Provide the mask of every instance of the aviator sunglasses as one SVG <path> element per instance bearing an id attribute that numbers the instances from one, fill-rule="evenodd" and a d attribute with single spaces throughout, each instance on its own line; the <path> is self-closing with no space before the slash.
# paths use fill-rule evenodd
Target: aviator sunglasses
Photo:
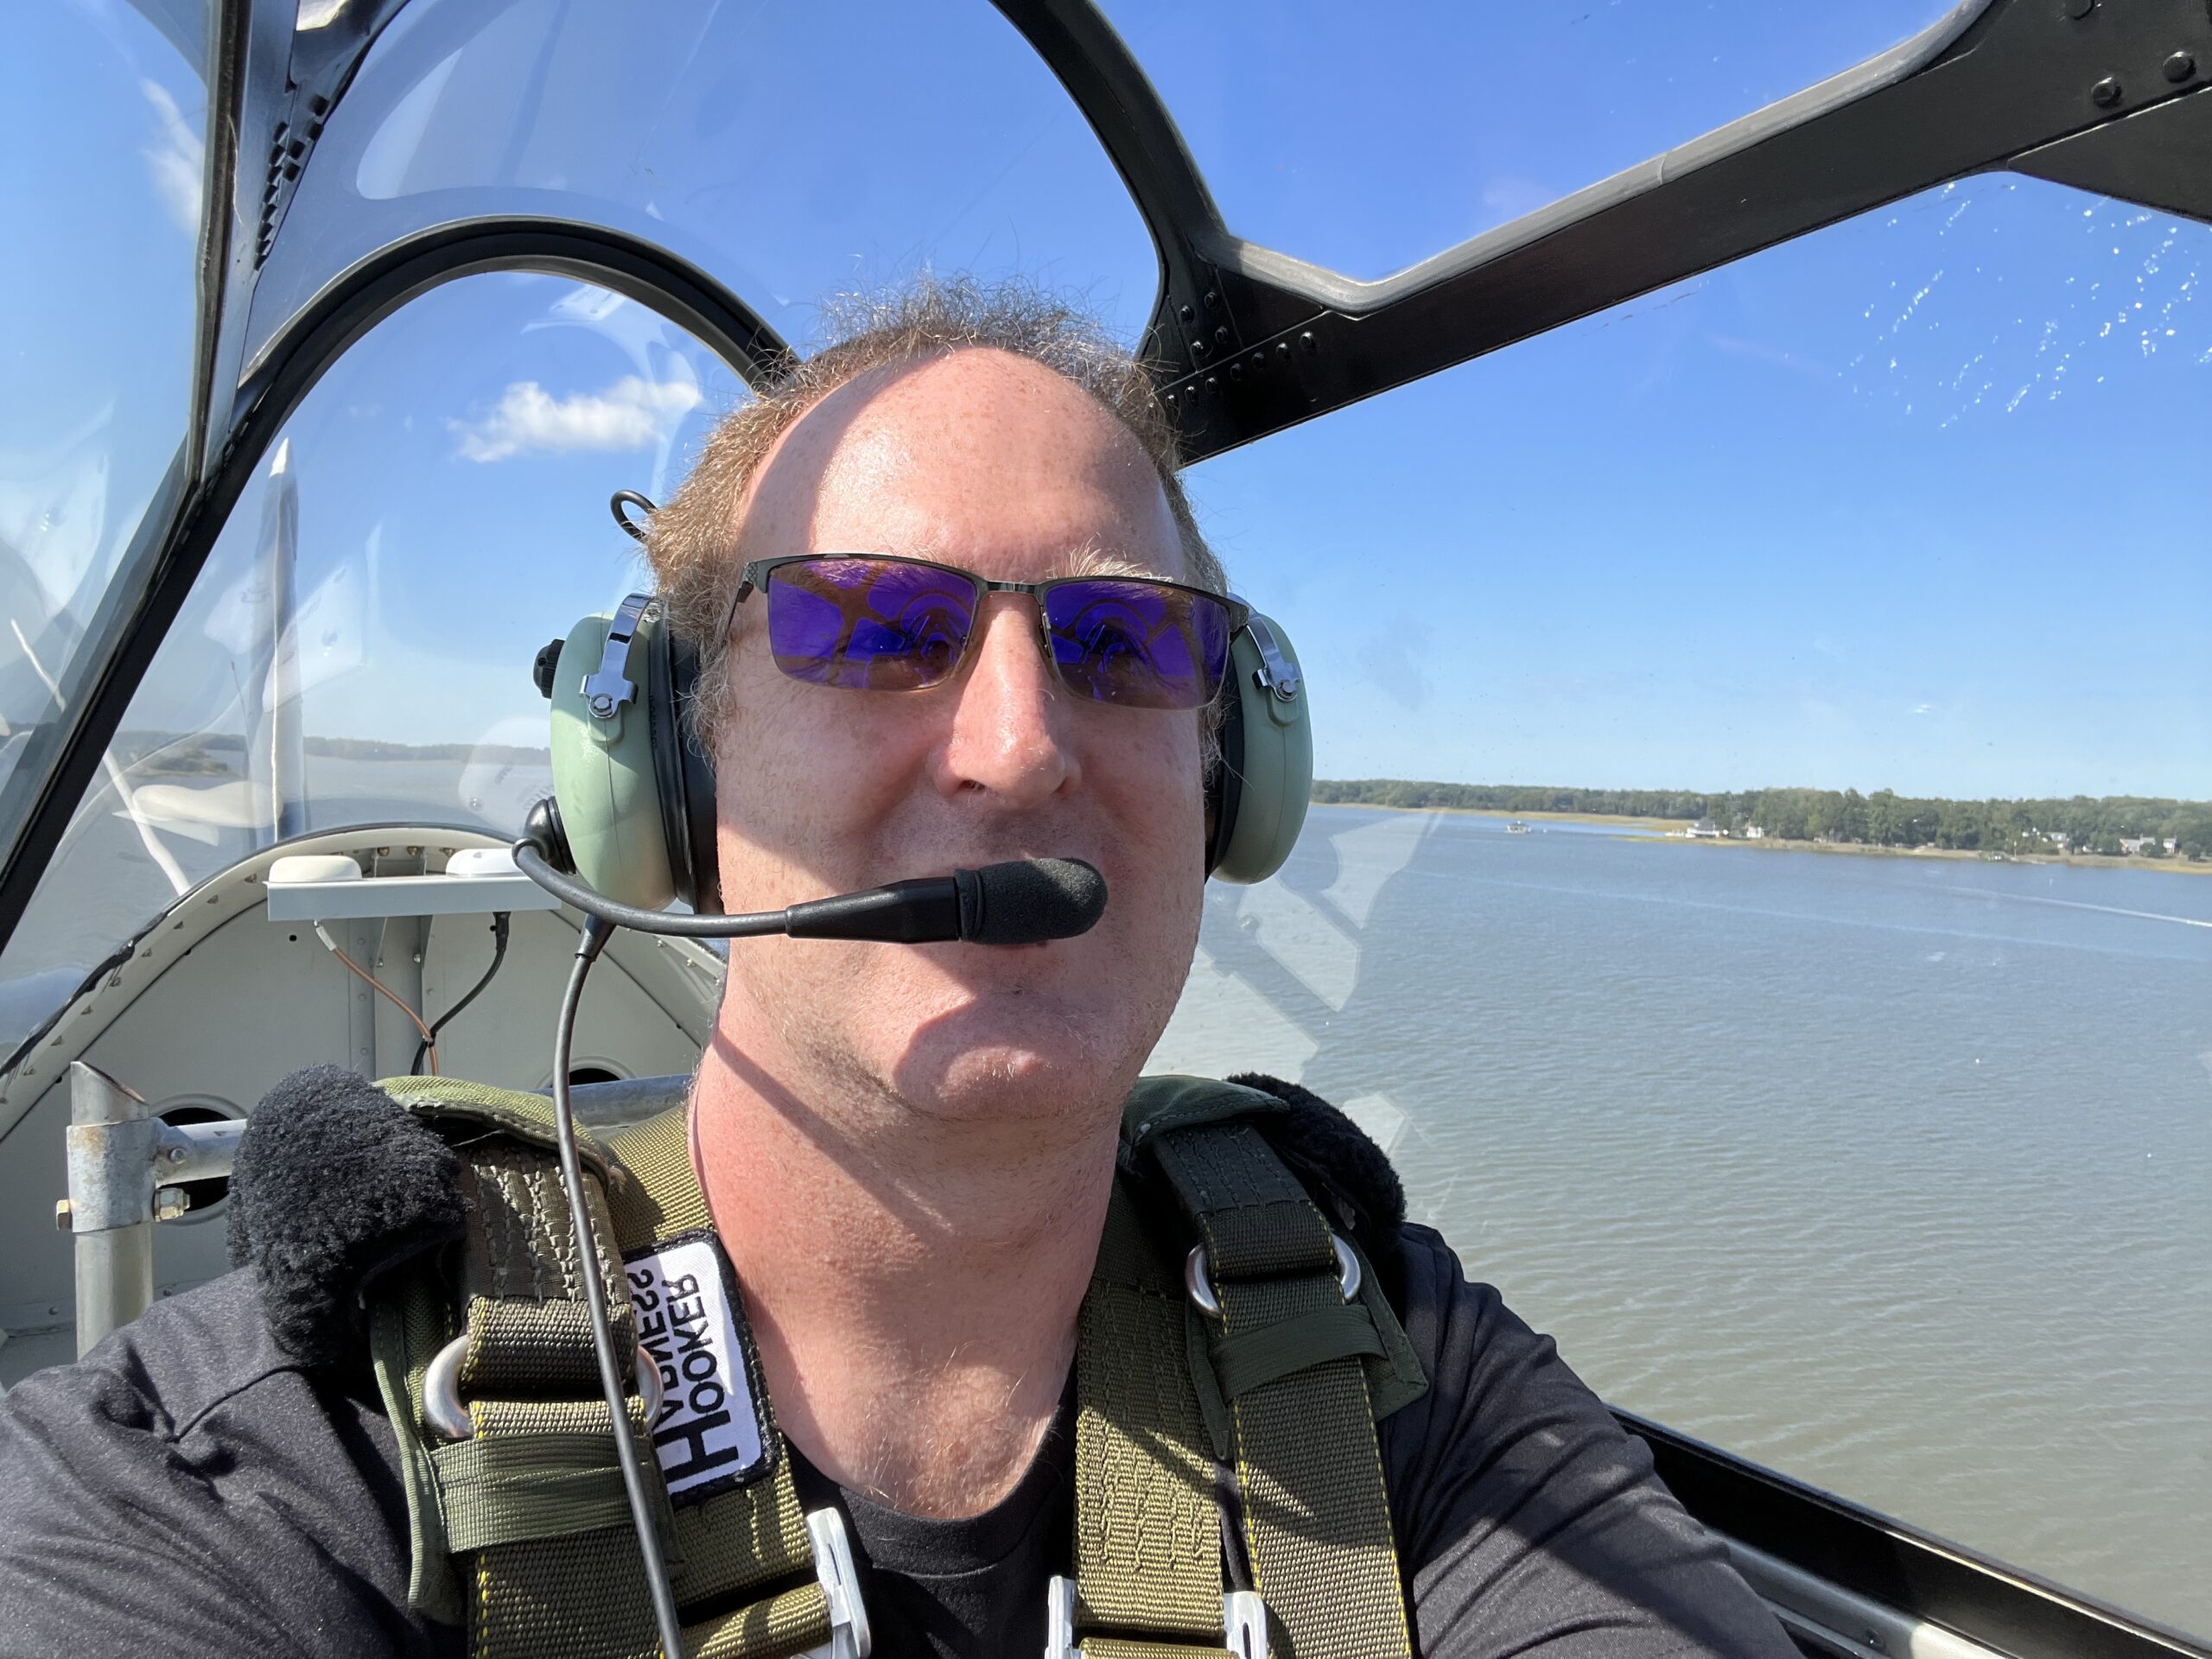
<path id="1" fill-rule="evenodd" d="M 784 556 L 745 564 L 729 615 L 755 590 L 765 594 L 770 651 L 780 672 L 803 682 L 854 690 L 914 691 L 939 684 L 957 674 L 971 644 L 984 599 L 993 592 L 1033 594 L 1038 604 L 1043 652 L 1064 685 L 1091 701 L 1132 708 L 1191 710 L 1212 701 L 1227 673 L 1230 639 L 1251 615 L 1244 601 L 1166 580 L 1119 575 L 1077 575 L 1033 583 L 995 581 L 956 567 L 902 556 L 830 554 Z"/>

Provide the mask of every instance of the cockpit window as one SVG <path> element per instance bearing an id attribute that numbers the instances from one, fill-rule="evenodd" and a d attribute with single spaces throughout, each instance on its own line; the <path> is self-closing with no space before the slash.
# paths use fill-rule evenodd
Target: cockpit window
<path id="1" fill-rule="evenodd" d="M 531 680 L 533 653 L 570 625 L 651 582 L 607 507 L 615 489 L 666 499 L 713 422 L 747 394 L 731 370 L 683 332 L 632 301 L 557 277 L 505 272 L 461 278 L 421 296 L 354 345 L 302 403 L 241 499 L 151 665 L 0 964 L 0 1046 L 10 1048 L 60 1003 L 86 972 L 195 884 L 282 836 L 360 824 L 404 823 L 518 832 L 528 806 L 550 791 L 546 706 Z"/>
<path id="2" fill-rule="evenodd" d="M 1152 1068 L 1211 1075 L 1258 1069 L 1342 1102 L 1392 1152 L 1411 1204 L 1611 1402 L 2153 1618 L 2212 1633 L 2212 1516 L 2202 1498 L 2212 1180 L 2212 571 L 2195 494 L 2212 448 L 2212 228 L 2033 181 L 1993 175 L 1917 196 L 1201 464 L 1192 488 L 1239 591 L 1286 626 L 1313 691 L 1319 804 L 1277 880 L 1209 889 L 1197 974 Z"/>
<path id="3" fill-rule="evenodd" d="M 0 785 L 34 745 L 52 740 L 57 714 L 82 694 L 86 636 L 99 619 L 110 582 L 155 503 L 166 503 L 189 419 L 205 111 L 197 14 L 187 4 L 156 8 L 162 29 L 128 4 L 0 5 Z"/>
<path id="4" fill-rule="evenodd" d="M 1377 3 L 1351 9 L 1313 1 L 1259 9 L 1148 0 L 1102 0 L 1102 10 L 1134 52 L 1182 131 L 1232 233 L 1359 279 L 1380 279 L 1864 62 L 1979 4 L 1973 0 L 1856 0 L 1847 6 L 1724 0 L 1694 6 L 1608 0 L 1534 5 Z"/>
<path id="5" fill-rule="evenodd" d="M 707 269 L 795 343 L 816 333 L 813 307 L 824 295 L 879 285 L 926 267 L 988 276 L 1013 273 L 1083 292 L 1133 344 L 1151 311 L 1159 282 L 1157 254 L 1128 195 L 1080 113 L 1037 56 L 989 5 L 918 6 L 891 0 L 777 0 L 749 6 L 639 6 L 624 0 L 527 0 L 493 8 L 468 0 L 413 0 L 379 38 L 315 147 L 256 296 L 257 346 L 337 270 L 407 230 L 470 215 L 555 213 L 637 233 Z"/>

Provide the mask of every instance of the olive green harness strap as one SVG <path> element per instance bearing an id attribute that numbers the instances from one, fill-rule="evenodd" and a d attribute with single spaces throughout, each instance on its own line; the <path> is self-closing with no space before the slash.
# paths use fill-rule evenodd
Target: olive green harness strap
<path id="1" fill-rule="evenodd" d="M 1077 1332 L 1074 1632 L 1087 1656 L 1163 1656 L 1180 1650 L 1224 1654 L 1223 1573 L 1213 1462 L 1185 1361 L 1189 1320 L 1173 1269 L 1158 1258 L 1121 1182 L 1116 1182 L 1098 1262 L 1079 1313 Z M 1134 1632 L 1166 1641 L 1114 1640 Z"/>
<path id="2" fill-rule="evenodd" d="M 445 1292 L 426 1274 L 372 1321 L 379 1379 L 400 1436 L 416 1548 L 410 1600 L 435 1616 L 465 1622 L 473 1659 L 650 1659 L 659 1649 L 600 1386 L 568 1207 L 552 1159 L 550 1104 L 537 1097 L 437 1079 L 402 1079 L 384 1086 L 418 1115 L 496 1126 L 500 1134 L 456 1137 L 470 1218 L 462 1267 L 462 1331 L 451 1331 Z M 771 1423 L 773 1467 L 750 1483 L 686 1506 L 663 1505 L 663 1531 L 690 1654 L 717 1659 L 777 1659 L 826 1643 L 832 1624 L 788 1463 Z M 677 1110 L 598 1147 L 583 1135 L 591 1238 L 598 1249 L 619 1348 L 635 1352 L 638 1327 L 621 1256 L 709 1226 Z M 457 1333 L 467 1338 L 458 1384 L 473 1433 L 452 1442 L 428 1427 L 423 1395 L 431 1359 Z M 632 1396 L 631 1432 L 646 1437 L 643 1402 Z"/>
<path id="3" fill-rule="evenodd" d="M 747 1380 L 768 1421 L 773 1470 L 754 1483 L 674 1510 L 675 1586 L 682 1607 L 715 1606 L 797 1579 L 804 1582 L 766 1604 L 726 1614 L 713 1627 L 708 1650 L 718 1659 L 798 1650 L 827 1642 L 830 1630 L 828 1605 L 815 1576 L 815 1559 L 793 1479 L 790 1458 L 773 1424 L 766 1381 L 756 1370 Z M 615 1231 L 626 1248 L 660 1243 L 712 1227 L 712 1218 L 691 1161 L 687 1115 L 680 1109 L 665 1112 L 615 1137 L 609 1149 L 632 1178 L 613 1198 Z M 687 1639 L 702 1633 L 687 1624 Z"/>
<path id="4" fill-rule="evenodd" d="M 1211 1331 L 1214 1368 L 1231 1417 L 1243 1541 L 1254 1583 L 1292 1653 L 1302 1658 L 1399 1659 L 1413 1651 L 1364 1360 L 1387 1351 L 1368 1308 L 1351 1300 L 1335 1236 L 1314 1203 L 1250 1122 L 1212 1122 L 1156 1130 L 1147 1144 L 1200 1236 L 1205 1255 L 1192 1262 L 1219 1306 Z"/>
<path id="5" fill-rule="evenodd" d="M 1073 1637 L 1086 1659 L 1162 1659 L 1225 1651 L 1219 1462 L 1235 1469 L 1243 1554 L 1268 1613 L 1276 1653 L 1308 1659 L 1397 1659 L 1412 1652 L 1374 1422 L 1427 1386 L 1396 1319 L 1371 1282 L 1348 1300 L 1338 1241 L 1302 1186 L 1243 1116 L 1281 1106 L 1270 1097 L 1201 1079 L 1145 1079 L 1129 1102 L 1121 1179 L 1115 1185 L 1095 1274 L 1078 1319 Z M 1202 1316 L 1186 1287 L 1184 1262 L 1156 1242 L 1185 1231 L 1143 1209 L 1147 1159 L 1198 1230 L 1217 1316 Z"/>

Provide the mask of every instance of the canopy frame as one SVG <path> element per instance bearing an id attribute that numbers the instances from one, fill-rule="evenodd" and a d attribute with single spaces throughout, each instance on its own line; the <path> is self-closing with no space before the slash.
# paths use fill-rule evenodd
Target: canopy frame
<path id="1" fill-rule="evenodd" d="M 995 0 L 1084 111 L 1157 239 L 1165 277 L 1145 346 L 1195 461 L 1510 345 L 1886 203 L 1978 173 L 2012 168 L 2212 222 L 2212 12 L 2199 0 L 1971 0 L 1893 51 L 1381 281 L 1363 283 L 1237 238 L 1228 229 L 1191 154 L 1134 56 L 1089 0 Z"/>
<path id="2" fill-rule="evenodd" d="M 1880 58 L 1379 282 L 1363 283 L 1234 237 L 1160 97 L 1091 0 L 993 0 L 1069 92 L 1124 180 L 1158 247 L 1163 280 L 1143 344 L 1193 461 L 1222 452 L 1910 194 L 1979 173 L 2005 168 L 2088 188 L 2212 223 L 2212 20 L 2202 0 L 1964 0 L 1931 29 Z M 642 239 L 579 221 L 512 216 L 442 225 L 383 251 L 335 277 L 249 366 L 243 360 L 254 283 L 320 131 L 377 36 L 407 0 L 322 0 L 302 29 L 298 0 L 212 0 L 206 73 L 210 96 L 193 410 L 185 442 L 124 557 L 70 678 L 68 713 L 34 734 L 0 796 L 0 947 L 12 932 L 145 671 L 263 452 L 298 400 L 347 346 L 406 299 L 457 276 L 495 269 L 548 269 L 614 288 L 680 321 L 753 383 L 786 350 L 762 319 L 715 277 Z M 137 0 L 172 29 L 175 0 Z"/>

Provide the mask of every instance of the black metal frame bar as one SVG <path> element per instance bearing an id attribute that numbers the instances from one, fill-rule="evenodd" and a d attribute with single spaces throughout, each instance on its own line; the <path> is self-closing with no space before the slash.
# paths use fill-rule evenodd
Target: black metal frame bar
<path id="1" fill-rule="evenodd" d="M 1360 283 L 1238 240 L 1226 228 L 1189 153 L 1128 48 L 1087 0 L 996 0 L 1001 10 L 1063 81 L 1127 182 L 1160 247 L 1164 283 L 1145 344 L 1194 459 L 1217 453 L 1901 198 L 2094 133 L 2101 188 L 2127 194 L 2133 156 L 2159 174 L 2155 205 L 2212 219 L 2212 182 L 2191 191 L 2171 160 L 2176 120 L 2131 118 L 2183 99 L 2212 110 L 2212 12 L 2196 0 L 1998 0 L 1903 78 L 1830 105 L 1814 90 L 1379 283 Z M 2196 171 L 2212 181 L 2212 156 Z"/>
<path id="2" fill-rule="evenodd" d="M 1649 1444 L 1659 1474 L 1691 1514 L 1712 1529 L 1890 1608 L 2020 1659 L 2212 1659 L 2212 1648 L 2120 1608 L 2107 1605 L 1756 1465 L 1631 1413 L 1614 1408 L 1621 1426 Z"/>
<path id="3" fill-rule="evenodd" d="M 227 441 L 203 486 L 188 489 L 173 512 L 151 508 L 124 568 L 149 569 L 129 599 L 118 587 L 92 632 L 105 644 L 65 731 L 57 719 L 51 749 L 35 734 L 8 786 L 35 791 L 17 837 L 0 863 L 0 947 L 11 936 L 148 667 L 188 594 L 235 502 L 278 430 L 324 372 L 376 324 L 417 296 L 455 277 L 496 270 L 532 270 L 594 283 L 638 300 L 692 333 L 754 385 L 789 350 L 772 328 L 706 273 L 643 240 L 624 233 L 559 222 L 501 219 L 448 225 L 391 245 L 335 283 L 272 343 L 238 394 Z M 182 483 L 181 454 L 171 472 L 172 483 Z M 0 793 L 0 823 L 10 817 Z"/>
<path id="4" fill-rule="evenodd" d="M 232 203 L 237 183 L 238 142 L 245 107 L 251 9 L 247 0 L 219 0 L 209 10 L 207 61 L 209 134 L 203 157 L 200 228 L 195 261 L 195 321 L 193 372 L 187 434 L 183 447 L 183 477 L 190 480 L 200 475 L 210 410 L 215 396 L 221 317 L 231 268 Z"/>

